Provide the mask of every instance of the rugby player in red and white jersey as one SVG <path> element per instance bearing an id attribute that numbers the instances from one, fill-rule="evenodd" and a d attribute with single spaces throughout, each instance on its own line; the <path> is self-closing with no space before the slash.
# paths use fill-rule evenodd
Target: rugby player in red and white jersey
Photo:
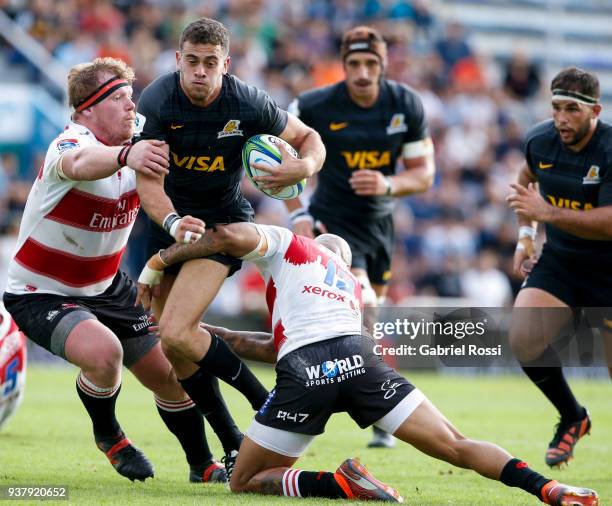
<path id="1" fill-rule="evenodd" d="M 103 58 L 71 68 L 68 77 L 69 102 L 74 109 L 71 123 L 50 145 L 27 201 L 14 256 L 9 267 L 9 279 L 3 302 L 23 332 L 35 343 L 81 368 L 76 381 L 77 392 L 92 421 L 95 441 L 117 471 L 131 480 L 152 477 L 154 473 L 151 463 L 126 437 L 115 416 L 115 404 L 120 390 L 122 364 L 129 368 L 142 384 L 153 391 L 158 410 L 167 427 L 179 440 L 190 464 L 190 481 L 225 481 L 225 469 L 213 460 L 205 438 L 201 413 L 179 385 L 170 364 L 162 353 L 158 338 L 149 332 L 149 318 L 142 306 L 135 306 L 136 287 L 119 266 L 140 204 L 136 188 L 135 171 L 159 177 L 167 172 L 168 158 L 162 142 L 153 140 L 130 146 L 135 127 L 135 105 L 132 100 L 133 70 L 119 59 Z"/>
<path id="2" fill-rule="evenodd" d="M 26 350 L 25 337 L 21 332 L 1 302 L 0 304 L 0 429 L 14 414 L 23 399 L 26 373 Z"/>
<path id="3" fill-rule="evenodd" d="M 221 252 L 256 263 L 267 283 L 266 297 L 272 316 L 273 334 L 235 332 L 207 325 L 207 332 L 220 335 L 246 356 L 276 362 L 276 385 L 248 428 L 230 478 L 231 491 L 300 497 L 353 498 L 403 502 L 398 492 L 375 478 L 355 459 L 346 459 L 334 473 L 305 471 L 291 468 L 317 434 L 323 434 L 328 418 L 335 412 L 346 411 L 362 429 L 374 424 L 429 455 L 531 493 L 549 505 L 598 505 L 598 496 L 593 490 L 568 486 L 544 477 L 494 444 L 465 438 L 422 393 L 375 354 L 373 341 L 361 334 L 360 284 L 350 271 L 351 251 L 345 239 L 327 233 L 314 239 L 296 235 L 284 228 L 246 223 L 236 223 L 209 230 L 198 242 L 188 245 L 176 244 L 151 257 L 139 278 L 138 295 L 146 307 L 150 305 L 151 287 L 160 282 L 163 266 Z"/>

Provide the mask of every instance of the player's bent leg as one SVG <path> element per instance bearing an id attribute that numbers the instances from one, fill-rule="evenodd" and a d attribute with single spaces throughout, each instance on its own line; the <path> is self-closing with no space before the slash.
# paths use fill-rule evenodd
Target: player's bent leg
<path id="1" fill-rule="evenodd" d="M 255 410 L 259 409 L 267 397 L 268 392 L 248 368 L 222 339 L 199 326 L 201 316 L 212 300 L 229 272 L 230 267 L 215 261 L 206 259 L 199 259 L 188 262 L 183 265 L 166 304 L 160 325 L 160 329 L 164 351 L 171 360 L 179 378 L 183 380 L 194 375 L 185 373 L 174 357 L 179 355 L 192 361 L 199 366 L 239 390 L 249 401 Z M 184 385 L 191 396 L 189 386 Z"/>
<path id="2" fill-rule="evenodd" d="M 543 290 L 536 288 L 523 288 L 519 293 L 515 301 L 509 337 L 510 344 L 515 355 L 521 363 L 527 363 L 535 360 L 540 357 L 552 341 L 574 316 L 571 309 L 562 301 L 553 295 Z"/>
<path id="3" fill-rule="evenodd" d="M 160 285 L 160 293 L 159 297 L 153 297 L 152 299 L 151 308 L 153 312 L 155 318 L 158 323 L 161 319 L 162 313 L 168 296 L 176 279 L 176 275 L 172 274 L 164 273 Z"/>
<path id="4" fill-rule="evenodd" d="M 213 459 L 206 437 L 202 415 L 193 402 L 181 387 L 169 362 L 162 352 L 158 342 L 131 366 L 130 370 L 144 386 L 153 392 L 158 413 L 167 427 L 176 437 L 184 450 L 189 467 L 189 481 L 193 482 L 210 483 L 218 482 L 223 483 L 227 481 L 225 467 Z"/>
<path id="5" fill-rule="evenodd" d="M 197 259 L 186 262 L 182 267 L 167 298 L 159 324 L 159 329 L 164 352 L 174 366 L 175 357 L 187 359 L 193 362 L 199 361 L 208 350 L 210 343 L 210 335 L 200 329 L 200 319 L 218 292 L 229 272 L 230 267 L 208 259 Z M 178 367 L 174 367 L 179 378 L 186 377 Z"/>
<path id="6" fill-rule="evenodd" d="M 107 388 L 119 385 L 121 381 L 121 375 L 123 352 L 120 342 L 113 332 L 93 317 L 88 317 L 75 325 L 67 335 L 64 346 L 64 353 L 67 360 L 78 366 L 86 377 L 100 387 Z M 78 311 L 70 314 L 75 318 Z"/>
<path id="7" fill-rule="evenodd" d="M 315 436 L 298 434 L 265 426 L 253 421 L 242 444 L 236 465 L 230 481 L 230 489 L 236 493 L 246 492 L 291 497 L 317 497 L 334 499 L 341 498 L 403 502 L 401 497 L 395 490 L 374 478 L 357 460 L 349 459 L 342 463 L 335 473 L 322 471 L 316 472 L 291 468 Z"/>
<path id="8" fill-rule="evenodd" d="M 503 467 L 511 458 L 510 454 L 492 443 L 476 441 L 464 437 L 442 413 L 426 398 L 415 408 L 394 433 L 397 438 L 410 444 L 421 451 L 433 457 L 450 463 L 458 467 L 473 469 L 480 474 L 491 479 L 499 479 Z"/>
<path id="9" fill-rule="evenodd" d="M 230 479 L 230 490 L 235 493 L 249 492 L 270 495 L 283 495 L 283 476 L 288 469 L 292 467 L 298 458 L 281 454 L 263 447 L 256 443 L 247 436 L 245 436 L 239 451 Z"/>
<path id="10" fill-rule="evenodd" d="M 472 469 L 485 477 L 500 481 L 508 486 L 520 488 L 534 495 L 547 504 L 560 506 L 567 505 L 588 505 L 592 506 L 597 504 L 597 494 L 593 490 L 574 487 L 557 483 L 541 475 L 532 469 L 524 462 L 511 456 L 508 452 L 496 445 L 488 442 L 472 440 L 463 436 L 443 414 L 426 398 L 401 424 L 393 434 L 398 438 L 409 443 L 421 451 L 431 456 L 448 462 L 459 467 Z"/>
<path id="11" fill-rule="evenodd" d="M 574 317 L 572 311 L 563 301 L 542 289 L 534 288 L 527 288 L 520 291 L 515 304 L 510 334 L 510 342 L 517 357 L 521 363 L 524 372 L 558 410 L 560 417 L 552 439 L 549 443 L 545 458 L 546 463 L 552 467 L 560 466 L 569 462 L 573 457 L 574 448 L 579 439 L 590 431 L 591 421 L 585 408 L 581 406 L 573 394 L 564 376 L 559 358 L 554 350 L 548 345 Z"/>
<path id="12" fill-rule="evenodd" d="M 131 444 L 123 432 L 115 416 L 115 404 L 120 390 L 123 350 L 119 341 L 112 331 L 85 312 L 75 311 L 69 315 L 69 319 L 79 319 L 79 313 L 83 313 L 83 320 L 78 323 L 69 331 L 64 343 L 64 352 L 67 359 L 81 368 L 77 381 L 77 392 L 92 421 L 95 441 L 98 447 L 107 457 L 117 472 L 131 480 L 143 480 L 154 475 L 153 467 L 143 453 Z M 58 325 L 57 332 L 61 332 L 62 325 Z"/>

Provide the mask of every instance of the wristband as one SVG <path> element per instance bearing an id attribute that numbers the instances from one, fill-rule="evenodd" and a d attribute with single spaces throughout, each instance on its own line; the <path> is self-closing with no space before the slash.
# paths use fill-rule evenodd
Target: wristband
<path id="1" fill-rule="evenodd" d="M 534 227 L 530 226 L 520 226 L 519 228 L 518 235 L 518 239 L 520 240 L 524 238 L 529 238 L 533 240 L 535 240 L 537 233 L 536 229 Z"/>
<path id="2" fill-rule="evenodd" d="M 389 176 L 385 176 L 384 178 L 384 182 L 386 189 L 384 195 L 387 196 L 391 196 L 392 190 L 392 183 Z"/>
<path id="3" fill-rule="evenodd" d="M 138 283 L 146 285 L 150 287 L 160 284 L 163 275 L 163 271 L 158 271 L 151 268 L 147 265 L 145 265 L 138 278 Z"/>
<path id="4" fill-rule="evenodd" d="M 164 218 L 163 222 L 163 226 L 164 230 L 174 238 L 175 238 L 176 230 L 178 227 L 181 217 L 175 212 L 171 212 Z"/>
<path id="5" fill-rule="evenodd" d="M 127 165 L 127 157 L 133 146 L 131 145 L 127 145 L 129 146 L 124 146 L 120 151 L 117 157 L 117 162 L 119 166 L 119 168 L 123 167 Z"/>
<path id="6" fill-rule="evenodd" d="M 307 221 L 313 224 L 314 220 L 312 216 L 308 213 L 305 207 L 301 207 L 297 209 L 290 212 L 289 216 L 290 222 L 292 226 L 298 223 Z"/>

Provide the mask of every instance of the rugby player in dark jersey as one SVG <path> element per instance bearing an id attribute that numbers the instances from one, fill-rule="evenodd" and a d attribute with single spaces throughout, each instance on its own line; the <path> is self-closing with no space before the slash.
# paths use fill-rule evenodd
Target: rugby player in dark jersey
<path id="1" fill-rule="evenodd" d="M 176 57 L 178 71 L 161 76 L 143 91 L 137 108 L 144 122 L 142 139 L 163 139 L 169 147 L 169 173 L 163 181 L 149 177 L 138 178 L 138 189 L 143 206 L 153 223 L 148 247 L 153 252 L 177 242 L 190 242 L 204 233 L 205 228 L 220 223 L 252 221 L 254 211 L 239 190 L 242 175 L 241 151 L 246 139 L 261 132 L 280 136 L 298 150 L 300 159 L 284 156 L 280 168 L 264 168 L 270 174 L 257 179 L 268 188 L 281 188 L 295 183 L 319 171 L 326 152 L 318 134 L 295 117 L 280 109 L 267 94 L 227 73 L 230 61 L 228 30 L 216 20 L 203 18 L 188 25 L 183 31 Z M 156 308 L 163 348 L 183 386 L 203 412 L 221 440 L 226 454 L 233 455 L 242 438 L 221 398 L 216 380 L 210 374 L 219 377 L 239 390 L 247 397 L 254 409 L 259 409 L 267 395 L 266 389 L 224 343 L 199 328 L 199 321 L 225 279 L 240 267 L 240 262 L 223 255 L 216 255 L 209 258 L 195 260 L 166 270 Z"/>
<path id="2" fill-rule="evenodd" d="M 294 232 L 312 237 L 314 221 L 322 230 L 336 234 L 348 241 L 353 252 L 353 272 L 362 284 L 365 305 L 372 306 L 384 303 L 389 278 L 394 239 L 392 212 L 394 198 L 425 191 L 432 185 L 435 172 L 433 145 L 429 136 L 422 104 L 417 94 L 405 85 L 383 78 L 387 57 L 387 47 L 381 35 L 371 27 L 361 26 L 350 30 L 343 37 L 341 53 L 346 79 L 336 84 L 308 91 L 298 97 L 288 109 L 321 134 L 327 150 L 324 168 L 318 175 L 318 184 L 307 211 L 298 199 L 288 203 Z M 393 445 L 393 438 L 375 428 L 370 447 L 389 447 Z M 396 172 L 398 159 L 405 170 Z"/>
<path id="3" fill-rule="evenodd" d="M 558 356 L 549 345 L 572 317 L 572 307 L 612 307 L 612 126 L 600 120 L 599 83 L 595 75 L 576 68 L 568 68 L 558 74 L 551 83 L 553 119 L 534 126 L 527 134 L 525 151 L 527 160 L 507 201 L 519 217 L 519 240 L 514 259 L 514 269 L 518 276 L 527 277 L 515 301 L 515 308 L 554 308 L 529 315 L 527 309 L 516 311 L 510 334 L 510 341 L 527 375 L 540 389 L 559 412 L 560 420 L 546 454 L 546 463 L 551 466 L 558 466 L 568 462 L 573 456 L 574 447 L 578 440 L 590 431 L 591 421 L 587 411 L 576 399 L 564 377 Z M 537 222 L 545 224 L 547 240 L 536 263 L 534 243 Z M 612 318 L 605 313 L 597 322 L 605 339 L 612 338 Z M 534 322 L 536 316 L 542 320 Z"/>
<path id="4" fill-rule="evenodd" d="M 230 483 L 231 492 L 296 497 L 313 497 L 404 502 L 398 491 L 376 479 L 357 459 L 347 459 L 333 472 L 303 470 L 293 467 L 317 435 L 323 434 L 329 418 L 335 413 L 345 411 L 362 428 L 375 423 L 426 454 L 530 493 L 546 504 L 557 506 L 598 506 L 599 498 L 594 490 L 564 485 L 541 475 L 497 445 L 465 437 L 418 389 L 375 354 L 373 340 L 361 334 L 360 289 L 354 276 L 350 274 L 351 252 L 347 243 L 337 235 L 323 233 L 314 240 L 298 236 L 281 227 L 236 223 L 207 231 L 203 239 L 193 244 L 176 244 L 152 256 L 147 263 L 148 268 L 160 272 L 164 265 L 221 252 L 255 263 L 266 282 L 274 333 L 236 332 L 217 327 L 206 327 L 210 332 L 227 340 L 243 357 L 276 363 L 276 386 L 247 429 Z M 139 299 L 147 309 L 150 305 L 151 283 L 138 283 Z M 305 304 L 312 310 L 302 311 Z"/>

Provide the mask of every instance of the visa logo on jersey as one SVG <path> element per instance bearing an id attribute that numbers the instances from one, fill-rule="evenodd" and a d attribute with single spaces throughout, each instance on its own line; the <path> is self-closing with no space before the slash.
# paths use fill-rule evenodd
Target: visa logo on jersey
<path id="1" fill-rule="evenodd" d="M 374 169 L 379 169 L 386 166 L 389 166 L 391 162 L 391 151 L 365 150 L 359 151 L 342 151 L 341 153 L 344 158 L 347 165 L 351 170 Z"/>
<path id="2" fill-rule="evenodd" d="M 224 160 L 223 156 L 218 156 L 214 157 L 208 156 L 181 156 L 171 151 L 172 158 L 173 162 L 177 167 L 186 169 L 206 172 L 225 171 Z"/>
<path id="3" fill-rule="evenodd" d="M 565 208 L 575 210 L 588 210 L 593 209 L 593 205 L 589 203 L 584 203 L 580 201 L 566 198 L 559 197 L 555 197 L 550 195 L 546 195 L 547 198 L 552 205 L 561 208 Z"/>

